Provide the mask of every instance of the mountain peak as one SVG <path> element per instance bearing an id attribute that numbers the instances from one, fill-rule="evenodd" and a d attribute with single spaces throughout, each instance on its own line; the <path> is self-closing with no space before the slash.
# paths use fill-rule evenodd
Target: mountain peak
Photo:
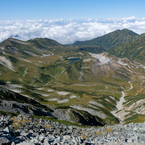
<path id="1" fill-rule="evenodd" d="M 139 35 L 134 32 L 128 29 L 124 29 L 120 30 L 118 29 L 103 36 L 95 38 L 91 40 L 85 41 L 78 41 L 73 44 L 76 45 L 90 45 L 95 46 L 97 45 L 102 47 L 107 50 L 108 50 L 119 45 L 121 45 L 125 43 L 132 42 L 137 38 L 135 37 Z"/>
<path id="2" fill-rule="evenodd" d="M 133 36 L 137 36 L 138 34 L 134 32 L 133 31 L 126 28 L 125 28 L 121 30 L 123 32 Z"/>
<path id="3" fill-rule="evenodd" d="M 34 38 L 36 39 L 31 39 L 26 42 L 30 42 L 35 43 L 42 45 L 43 46 L 63 46 L 61 44 L 54 40 L 47 38 Z"/>

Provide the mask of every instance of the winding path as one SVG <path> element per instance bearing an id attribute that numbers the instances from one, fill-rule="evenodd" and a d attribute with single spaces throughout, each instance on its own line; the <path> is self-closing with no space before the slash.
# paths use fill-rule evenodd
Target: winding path
<path id="1" fill-rule="evenodd" d="M 27 73 L 28 69 L 28 68 L 27 66 L 24 72 L 23 76 L 24 78 Z"/>
<path id="2" fill-rule="evenodd" d="M 124 110 L 123 109 L 123 103 L 126 102 L 124 98 L 125 96 L 125 92 L 127 91 L 131 91 L 129 90 L 133 89 L 133 86 L 131 82 L 129 81 L 128 83 L 130 84 L 130 88 L 127 90 L 122 91 L 121 94 L 122 92 L 122 96 L 119 101 L 118 101 L 116 106 L 117 110 L 113 111 L 110 112 L 114 115 L 114 116 L 118 118 L 122 121 L 123 119 L 122 118 L 126 115 Z M 120 112 L 118 114 L 118 111 L 122 111 Z"/>

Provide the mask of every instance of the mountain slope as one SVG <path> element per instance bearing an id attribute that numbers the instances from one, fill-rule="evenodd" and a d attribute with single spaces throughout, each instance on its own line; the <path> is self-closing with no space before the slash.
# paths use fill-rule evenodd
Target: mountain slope
<path id="1" fill-rule="evenodd" d="M 54 50 L 55 47 L 61 47 L 62 45 L 55 41 L 50 39 L 44 38 L 38 38 L 31 40 L 26 41 L 22 41 L 17 39 L 11 38 L 8 39 L 0 43 L 0 49 L 7 53 L 14 54 L 23 55 L 27 57 L 28 56 L 32 56 L 41 55 L 45 50 L 49 51 L 50 49 L 50 51 Z"/>
<path id="2" fill-rule="evenodd" d="M 20 56 L 29 57 L 39 55 L 41 54 L 41 48 L 37 48 L 39 47 L 36 48 L 32 45 L 34 44 L 28 43 L 30 42 L 22 41 L 17 39 L 11 38 L 8 39 L 0 43 L 0 46 L 1 52 L 8 54 L 15 54 Z M 35 50 L 37 49 L 37 51 Z"/>
<path id="3" fill-rule="evenodd" d="M 111 124 L 118 123 L 118 119 L 113 116 L 110 112 L 113 109 L 115 109 L 116 102 L 118 99 L 119 94 L 113 91 L 115 87 L 119 92 L 121 88 L 117 84 L 117 80 L 113 78 L 114 82 L 112 84 L 112 77 L 115 76 L 123 79 L 120 83 L 121 86 L 125 87 L 125 80 L 130 78 L 123 73 L 127 71 L 118 64 L 112 63 L 108 66 L 105 63 L 104 65 L 100 64 L 99 60 L 93 57 L 85 51 L 71 51 L 75 48 L 70 46 L 70 49 L 66 52 L 61 50 L 60 54 L 58 49 L 60 49 L 64 46 L 57 47 L 56 50 L 51 52 L 48 48 L 44 51 L 40 48 L 33 45 L 29 42 L 26 42 L 14 39 L 9 39 L 11 40 L 7 40 L 1 44 L 0 57 L 0 71 L 0 76 L 1 84 L 5 83 L 3 87 L 22 95 L 32 98 L 39 102 L 39 103 L 49 107 L 53 110 L 56 110 L 53 115 L 57 118 L 62 119 L 69 121 L 83 123 L 89 125 L 93 122 L 93 125 L 104 124 Z M 24 52 L 27 51 L 32 52 L 33 49 L 33 54 L 38 54 L 36 55 L 24 56 Z M 73 63 L 71 58 L 81 58 Z M 108 93 L 114 98 L 114 100 L 110 98 L 107 99 Z M 102 57 L 107 57 L 105 53 L 98 56 Z M 17 49 L 17 53 L 13 52 L 13 48 Z M 108 90 L 104 87 L 107 82 Z M 54 53 L 54 55 L 42 55 L 45 54 L 50 54 Z M 107 105 L 109 100 L 110 106 Z M 120 76 L 119 71 L 122 71 Z M 64 50 L 67 48 L 65 45 Z M 79 47 L 74 49 L 79 49 Z M 101 98 L 98 100 L 97 98 Z"/>
<path id="4" fill-rule="evenodd" d="M 97 46 L 93 46 L 89 45 L 91 46 L 79 46 L 77 50 L 75 51 L 80 52 L 78 51 L 85 52 L 98 53 L 102 53 L 106 51 L 103 47 Z"/>
<path id="5" fill-rule="evenodd" d="M 15 92 L 15 94 L 31 98 L 41 104 L 53 110 L 52 115 L 59 119 L 80 123 L 86 125 L 95 125 L 114 124 L 119 122 L 119 120 L 126 122 L 132 121 L 132 116 L 137 116 L 139 122 L 145 119 L 139 115 L 144 113 L 145 76 L 144 78 L 145 73 L 143 65 L 132 62 L 126 58 L 118 58 L 114 55 L 108 54 L 102 46 L 64 46 L 52 40 L 39 38 L 25 42 L 20 40 L 10 38 L 4 41 L 0 45 L 0 83 L 1 87 L 9 92 Z M 128 43 L 125 45 L 131 45 L 130 49 L 124 48 L 128 50 L 125 54 L 132 50 L 130 54 L 126 57 L 129 57 L 131 53 L 141 51 L 139 57 L 143 52 L 141 47 L 144 47 L 144 34 L 139 36 L 127 30 L 122 30 L 122 36 L 126 33 L 134 38 L 133 43 Z M 2 94 L 1 100 L 10 101 L 8 94 Z M 116 30 L 117 43 L 119 37 L 120 31 Z M 113 38 L 104 40 L 103 39 L 104 44 Z M 140 101 L 144 102 L 140 107 Z M 135 101 L 139 102 L 138 104 L 134 104 Z M 14 99 L 12 101 L 20 102 Z M 124 45 L 120 46 L 121 50 Z M 122 38 L 120 42 L 124 42 Z M 117 107 L 119 103 L 121 107 Z M 115 114 L 111 112 L 115 110 Z M 125 101 L 122 101 L 122 96 Z M 89 52 L 96 52 L 94 53 L 87 53 Z M 125 34 L 124 39 L 127 37 Z"/>
<path id="6" fill-rule="evenodd" d="M 129 43 L 115 47 L 109 50 L 109 53 L 118 57 L 122 57 L 120 58 L 126 57 L 132 60 L 134 60 L 143 64 L 145 64 L 145 34 L 140 35 L 138 38 L 139 39 L 134 42 L 130 43 Z"/>
<path id="7" fill-rule="evenodd" d="M 91 40 L 85 41 L 78 41 L 73 44 L 74 45 L 91 45 L 95 46 L 97 45 L 102 47 L 107 50 L 108 50 L 116 46 L 117 46 L 121 45 L 125 43 L 132 42 L 136 39 L 137 39 L 138 34 L 137 34 L 132 31 L 127 29 L 122 29 L 124 30 L 117 30 L 108 34 L 105 35 L 101 37 L 96 38 Z"/>
<path id="8" fill-rule="evenodd" d="M 54 40 L 46 38 L 36 38 L 34 39 L 29 40 L 26 42 L 30 42 L 34 44 L 35 45 L 44 46 L 42 47 L 55 46 L 63 46 L 61 44 Z"/>

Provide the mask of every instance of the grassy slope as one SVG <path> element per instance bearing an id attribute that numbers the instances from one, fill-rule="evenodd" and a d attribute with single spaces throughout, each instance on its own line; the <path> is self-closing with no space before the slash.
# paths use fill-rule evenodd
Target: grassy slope
<path id="1" fill-rule="evenodd" d="M 110 48 L 109 53 L 114 55 L 118 57 L 126 57 L 132 60 L 134 60 L 143 64 L 145 64 L 145 42 L 144 44 L 145 40 L 145 36 L 143 36 L 141 35 L 139 39 L 136 41 L 132 43 L 129 43 L 122 45 L 119 46 L 111 49 Z"/>
<path id="2" fill-rule="evenodd" d="M 97 46 L 92 46 L 94 45 L 90 46 L 92 45 L 88 46 L 79 46 L 77 50 L 75 51 L 85 52 L 98 53 L 102 53 L 106 51 L 103 47 Z"/>
<path id="3" fill-rule="evenodd" d="M 102 47 L 106 50 L 108 50 L 116 46 L 118 46 L 128 42 L 133 42 L 133 41 L 138 38 L 136 38 L 137 34 L 132 31 L 131 31 L 127 29 L 122 29 L 124 30 L 117 30 L 108 34 L 105 35 L 101 37 L 96 38 L 91 40 L 79 42 L 80 41 L 75 42 L 74 45 L 91 45 L 95 46 L 97 45 Z"/>
<path id="4" fill-rule="evenodd" d="M 104 75 L 98 76 L 91 71 L 91 65 L 92 61 L 84 64 L 82 60 L 85 58 L 91 58 L 88 54 L 83 51 L 80 52 L 76 49 L 80 49 L 80 47 L 74 47 L 64 46 L 66 47 L 60 46 L 56 47 L 52 46 L 53 49 L 48 49 L 48 44 L 44 42 L 46 48 L 45 51 L 41 51 L 36 53 L 32 43 L 28 44 L 18 44 L 16 45 L 10 41 L 11 49 L 14 47 L 19 47 L 21 55 L 22 54 L 22 58 L 26 58 L 32 62 L 27 62 L 19 59 L 20 56 L 16 54 L 10 54 L 6 56 L 12 63 L 16 72 L 14 72 L 4 66 L 0 65 L 1 71 L 0 79 L 4 84 L 7 80 L 14 84 L 19 84 L 23 86 L 22 90 L 24 94 L 26 94 L 35 99 L 41 103 L 46 105 L 50 105 L 56 108 L 62 107 L 66 106 L 77 105 L 98 111 L 101 111 L 108 116 L 104 121 L 110 124 L 116 123 L 119 121 L 109 112 L 115 109 L 116 104 L 116 100 L 117 102 L 121 96 L 121 91 L 129 87 L 125 80 L 130 80 L 132 76 L 124 69 L 120 69 L 119 71 L 116 71 L 108 76 Z M 82 59 L 72 64 L 68 65 L 66 64 L 70 62 L 66 59 L 69 57 L 78 57 Z M 58 98 L 59 100 L 68 99 L 69 101 L 65 103 L 57 103 L 57 101 L 48 101 L 49 98 Z M 37 54 L 37 56 L 24 55 L 24 49 L 32 49 L 31 52 Z M 103 107 L 94 106 L 96 105 L 89 106 L 89 101 L 95 101 L 103 105 Z M 40 56 L 44 53 L 56 53 L 56 55 L 50 57 L 46 57 L 42 58 Z M 59 96 L 56 92 L 59 91 L 65 91 L 71 94 L 64 96 Z M 140 83 L 136 83 L 138 87 L 136 90 L 132 90 L 131 94 L 136 93 L 139 87 Z M 70 95 L 76 95 L 77 97 L 73 99 L 69 99 Z M 48 88 L 54 89 L 54 92 L 47 92 Z M 44 93 L 49 94 L 48 97 L 40 95 Z M 40 86 L 44 90 L 37 90 Z M 43 41 L 41 42 L 38 41 L 41 46 L 42 46 Z M 81 79 L 80 78 L 81 72 L 81 71 L 83 75 Z M 88 47 L 84 47 L 87 49 L 84 51 L 88 51 Z M 117 78 L 113 78 L 113 76 L 117 76 Z M 55 51 L 50 51 L 54 49 L 55 47 Z M 7 44 L 5 41 L 5 47 Z M 75 49 L 77 51 L 71 51 Z M 39 47 L 37 43 L 36 46 Z M 139 72 L 142 74 L 144 72 Z M 131 99 L 134 100 L 134 98 Z"/>
<path id="5" fill-rule="evenodd" d="M 45 48 L 45 47 L 50 46 L 60 46 L 58 47 L 63 46 L 61 44 L 51 39 L 45 38 L 36 38 L 34 39 L 29 40 L 26 42 L 30 42 L 37 46 L 38 45 Z"/>

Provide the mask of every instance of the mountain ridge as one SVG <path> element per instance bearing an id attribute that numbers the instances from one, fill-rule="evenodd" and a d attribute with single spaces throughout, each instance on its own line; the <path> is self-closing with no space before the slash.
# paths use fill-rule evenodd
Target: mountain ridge
<path id="1" fill-rule="evenodd" d="M 36 39 L 31 39 L 26 42 L 31 42 L 35 44 L 35 43 L 39 43 L 38 44 L 46 47 L 51 46 L 63 46 L 61 44 L 54 40 L 47 38 L 34 38 Z"/>
<path id="2" fill-rule="evenodd" d="M 126 57 L 130 59 L 130 60 L 134 60 L 141 63 L 145 64 L 145 57 L 144 59 L 145 51 L 145 33 L 141 35 L 139 35 L 138 39 L 131 43 L 127 43 L 113 48 L 108 51 L 109 53 L 118 57 L 122 57 L 120 58 Z"/>
<path id="3" fill-rule="evenodd" d="M 78 44 L 78 46 L 81 45 L 95 45 L 93 46 L 97 45 L 102 47 L 107 50 L 108 50 L 116 46 L 129 42 L 133 42 L 135 38 L 136 40 L 137 38 L 135 37 L 139 35 L 138 34 L 132 31 L 127 29 L 122 29 L 124 30 L 116 30 L 105 35 L 95 38 L 91 40 L 83 41 L 78 41 L 73 44 L 73 45 L 77 46 Z"/>

